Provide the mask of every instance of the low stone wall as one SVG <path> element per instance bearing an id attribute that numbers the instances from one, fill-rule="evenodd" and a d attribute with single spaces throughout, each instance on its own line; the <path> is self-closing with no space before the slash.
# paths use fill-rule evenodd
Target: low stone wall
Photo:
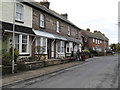
<path id="1" fill-rule="evenodd" d="M 2 68 L 2 75 L 11 74 L 12 72 L 12 66 L 4 66 L 0 67 Z M 14 70 L 15 68 L 14 73 L 17 73 L 17 65 L 15 64 Z"/>
<path id="2" fill-rule="evenodd" d="M 49 66 L 61 64 L 61 60 L 59 59 L 57 60 L 49 60 L 45 61 L 45 66 Z"/>
<path id="3" fill-rule="evenodd" d="M 40 61 L 28 62 L 19 62 L 18 65 L 18 70 L 23 71 L 32 70 L 44 67 L 55 65 L 66 63 L 71 62 L 75 60 L 75 58 L 71 57 L 70 58 L 58 59 L 49 59 L 44 61 Z"/>
<path id="4" fill-rule="evenodd" d="M 37 61 L 33 62 L 28 62 L 18 63 L 18 70 L 22 71 L 21 70 L 23 71 L 32 70 L 44 67 L 44 62 L 42 61 Z"/>

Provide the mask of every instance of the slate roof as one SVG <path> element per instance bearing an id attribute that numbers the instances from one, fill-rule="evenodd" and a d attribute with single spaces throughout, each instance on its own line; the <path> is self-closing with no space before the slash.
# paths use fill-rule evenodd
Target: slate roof
<path id="1" fill-rule="evenodd" d="M 83 33 L 88 36 L 88 37 L 93 38 L 104 40 L 109 41 L 109 39 L 103 34 L 99 31 L 98 31 L 95 33 L 85 30 L 81 30 L 82 32 Z"/>
<path id="2" fill-rule="evenodd" d="M 27 0 L 17 0 L 32 7 L 40 10 L 46 13 L 59 19 L 71 25 L 80 30 L 81 30 L 81 29 L 67 19 L 63 17 L 63 16 L 52 10 L 47 8 L 43 5 L 39 4 L 41 3 L 35 2 L 36 1 L 31 2 Z M 31 1 L 32 1 L 33 0 L 31 0 Z"/>

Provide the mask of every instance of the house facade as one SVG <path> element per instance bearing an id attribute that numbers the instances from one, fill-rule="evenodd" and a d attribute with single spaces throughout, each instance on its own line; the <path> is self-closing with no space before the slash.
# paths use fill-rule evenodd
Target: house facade
<path id="1" fill-rule="evenodd" d="M 43 52 L 42 54 L 46 56 L 46 59 L 55 58 L 62 58 L 67 56 L 71 56 L 72 53 L 76 53 L 77 50 L 82 48 L 81 47 L 82 42 L 81 35 L 81 29 L 79 28 L 67 19 L 67 14 L 59 14 L 54 11 L 49 9 L 49 7 L 50 3 L 48 1 L 40 2 L 41 3 L 34 2 L 24 1 L 26 2 L 21 2 L 18 0 L 16 0 L 15 4 L 14 5 L 13 0 L 9 0 L 9 2 L 5 2 L 2 0 L 2 6 L 1 4 L 2 12 L 2 17 L 0 21 L 2 25 L 2 27 L 1 31 L 3 31 L 2 49 L 9 51 L 9 50 L 13 45 L 13 29 L 15 32 L 15 47 L 19 52 L 19 58 L 23 57 L 27 57 L 32 56 L 39 54 L 39 53 L 36 47 L 41 47 L 43 48 Z"/>
<path id="2" fill-rule="evenodd" d="M 45 52 L 43 54 L 47 56 L 48 59 L 53 58 L 62 58 L 68 56 L 66 55 L 71 55 L 72 51 L 74 53 L 76 53 L 77 49 L 82 47 L 79 46 L 82 44 L 81 37 L 81 29 L 76 26 L 70 22 L 67 18 L 67 14 L 63 14 L 61 15 L 57 13 L 56 12 L 49 9 L 49 5 L 50 5 L 48 1 L 38 3 L 34 2 L 31 4 L 34 6 L 33 9 L 33 27 L 32 27 L 34 32 L 37 36 L 35 40 L 33 48 L 34 47 L 39 46 L 39 45 L 44 47 Z M 34 55 L 34 52 L 33 53 Z"/>
<path id="3" fill-rule="evenodd" d="M 83 37 L 82 35 L 83 39 L 83 49 L 90 49 L 100 52 L 104 53 L 104 51 L 105 53 L 109 46 L 109 40 L 104 34 L 99 31 L 90 32 L 90 29 L 86 29 L 88 30 L 82 30 L 82 33 Z"/>
<path id="4" fill-rule="evenodd" d="M 14 39 L 15 44 L 15 48 L 19 51 L 19 56 L 23 57 L 30 56 L 31 56 L 31 49 L 32 37 L 34 36 L 34 32 L 32 30 L 32 17 L 33 13 L 32 8 L 27 5 L 24 4 L 16 0 L 14 4 L 13 2 L 15 1 L 13 0 L 6 1 L 2 0 L 1 4 L 2 12 L 2 17 L 0 21 L 2 25 L 3 36 L 2 43 L 2 49 L 6 51 L 9 51 L 10 48 L 13 47 L 13 31 L 14 29 L 15 37 L 15 41 Z"/>

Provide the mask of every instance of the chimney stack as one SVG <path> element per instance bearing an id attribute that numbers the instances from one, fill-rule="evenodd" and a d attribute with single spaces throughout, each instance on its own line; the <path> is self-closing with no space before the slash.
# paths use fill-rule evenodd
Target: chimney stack
<path id="1" fill-rule="evenodd" d="M 97 33 L 97 30 L 95 30 L 94 33 Z"/>
<path id="2" fill-rule="evenodd" d="M 66 19 L 68 19 L 68 14 L 66 12 L 65 14 L 60 14 Z"/>
<path id="3" fill-rule="evenodd" d="M 50 2 L 47 1 L 49 0 L 44 0 L 39 3 L 41 4 L 48 8 L 49 10 Z"/>

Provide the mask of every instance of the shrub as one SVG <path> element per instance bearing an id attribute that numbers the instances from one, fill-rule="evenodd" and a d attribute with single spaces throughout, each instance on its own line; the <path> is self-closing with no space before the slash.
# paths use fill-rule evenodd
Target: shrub
<path id="1" fill-rule="evenodd" d="M 16 49 L 14 49 L 14 59 L 16 63 L 16 60 L 19 54 L 19 51 Z M 9 52 L 12 56 L 13 52 L 13 47 L 11 47 L 9 51 Z"/>
<path id="2" fill-rule="evenodd" d="M 8 53 L 6 50 L 2 50 L 2 63 L 4 66 L 8 66 L 12 65 L 12 61 L 13 57 L 12 55 L 13 51 L 12 53 L 12 49 L 11 47 Z M 17 49 L 14 49 L 14 59 L 16 63 L 16 60 L 18 56 L 19 53 Z"/>
<path id="3" fill-rule="evenodd" d="M 2 65 L 7 66 L 13 65 L 12 64 L 12 56 L 9 52 L 3 51 L 2 54 Z"/>
<path id="4" fill-rule="evenodd" d="M 98 52 L 94 50 L 90 49 L 89 48 L 90 53 L 96 56 L 98 56 Z"/>

